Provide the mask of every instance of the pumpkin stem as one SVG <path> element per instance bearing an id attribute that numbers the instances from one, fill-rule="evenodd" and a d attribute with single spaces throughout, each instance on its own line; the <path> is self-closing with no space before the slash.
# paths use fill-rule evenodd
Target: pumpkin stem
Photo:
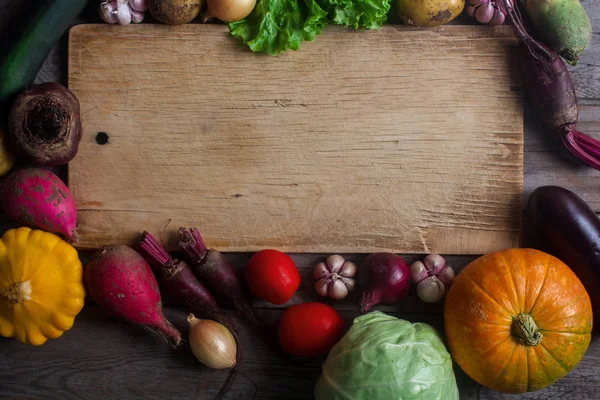
<path id="1" fill-rule="evenodd" d="M 30 282 L 28 279 L 27 281 L 14 283 L 4 288 L 0 288 L 0 297 L 4 297 L 11 303 L 15 304 L 30 300 L 32 291 Z"/>
<path id="2" fill-rule="evenodd" d="M 528 346 L 535 346 L 540 344 L 543 334 L 538 331 L 538 327 L 533 319 L 528 313 L 522 313 L 513 318 L 511 326 L 511 334 L 522 341 Z"/>

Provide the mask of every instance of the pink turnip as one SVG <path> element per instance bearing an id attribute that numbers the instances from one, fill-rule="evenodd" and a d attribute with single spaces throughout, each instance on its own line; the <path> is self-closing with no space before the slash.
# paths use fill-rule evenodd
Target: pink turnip
<path id="1" fill-rule="evenodd" d="M 129 247 L 122 245 L 105 247 L 98 252 L 86 267 L 85 274 L 85 280 L 87 288 L 91 296 L 99 306 L 111 315 L 134 324 L 142 325 L 162 337 L 167 339 L 173 346 L 177 346 L 181 340 L 181 335 L 163 316 L 161 298 L 157 282 L 148 264 L 136 251 Z"/>
<path id="2" fill-rule="evenodd" d="M 0 206 L 8 217 L 22 224 L 64 235 L 69 241 L 76 241 L 77 237 L 76 228 L 76 208 L 72 197 L 66 185 L 54 174 L 47 170 L 39 168 L 27 168 L 13 171 L 6 179 L 0 188 Z"/>

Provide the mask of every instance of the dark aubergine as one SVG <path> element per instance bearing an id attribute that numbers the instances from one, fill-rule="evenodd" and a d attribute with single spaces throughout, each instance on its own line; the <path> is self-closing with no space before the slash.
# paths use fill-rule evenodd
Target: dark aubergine
<path id="1" fill-rule="evenodd" d="M 600 220 L 592 209 L 579 197 L 574 193 L 559 186 L 542 186 L 532 192 L 529 198 L 526 216 L 527 225 L 525 230 L 524 245 L 538 249 L 553 255 L 569 266 L 582 282 L 591 299 L 595 322 L 600 322 Z"/>

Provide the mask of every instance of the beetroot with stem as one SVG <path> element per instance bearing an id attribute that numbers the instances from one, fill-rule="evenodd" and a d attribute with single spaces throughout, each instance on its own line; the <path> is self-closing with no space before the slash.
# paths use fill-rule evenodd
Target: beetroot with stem
<path id="1" fill-rule="evenodd" d="M 500 0 L 504 5 L 507 11 L 507 18 L 513 30 L 519 39 L 521 51 L 521 73 L 531 102 L 536 112 L 545 125 L 557 135 L 571 154 L 584 163 L 600 171 L 600 142 L 583 133 L 576 130 L 578 115 L 577 97 L 571 78 L 565 63 L 557 53 L 548 47 L 540 43 L 528 34 L 518 10 L 507 0 Z"/>
<path id="2" fill-rule="evenodd" d="M 163 315 L 161 298 L 157 282 L 148 264 L 136 251 L 127 246 L 119 245 L 105 247 L 99 251 L 87 265 L 85 271 L 85 281 L 89 294 L 100 307 L 110 314 L 131 323 L 142 325 L 165 339 L 174 346 L 180 345 L 181 339 L 180 332 L 168 322 Z"/>
<path id="3" fill-rule="evenodd" d="M 164 248 L 149 232 L 142 233 L 142 239 L 139 245 L 140 253 L 158 274 L 160 284 L 176 303 L 188 306 L 198 317 L 209 319 L 214 319 L 221 323 L 223 319 L 215 299 L 208 289 L 201 283 L 198 280 L 190 268 L 185 262 L 172 258 Z"/>
<path id="4" fill-rule="evenodd" d="M 231 302 L 236 309 L 246 318 L 257 324 L 257 320 L 252 309 L 245 296 L 238 278 L 233 268 L 221 253 L 216 250 L 207 248 L 198 230 L 195 228 L 188 229 L 184 228 L 179 229 L 180 237 L 179 246 L 187 257 L 190 263 L 192 269 L 198 278 L 208 286 L 219 296 L 223 299 Z"/>

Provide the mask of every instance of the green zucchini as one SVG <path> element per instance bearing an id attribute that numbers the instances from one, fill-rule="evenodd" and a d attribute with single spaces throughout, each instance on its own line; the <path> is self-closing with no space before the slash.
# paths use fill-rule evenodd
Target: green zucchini
<path id="1" fill-rule="evenodd" d="M 24 23 L 17 39 L 6 48 L 0 63 L 0 101 L 1 113 L 6 113 L 10 101 L 28 85 L 32 83 L 52 48 L 72 24 L 75 19 L 83 10 L 87 4 L 87 0 L 41 0 L 33 13 Z"/>

